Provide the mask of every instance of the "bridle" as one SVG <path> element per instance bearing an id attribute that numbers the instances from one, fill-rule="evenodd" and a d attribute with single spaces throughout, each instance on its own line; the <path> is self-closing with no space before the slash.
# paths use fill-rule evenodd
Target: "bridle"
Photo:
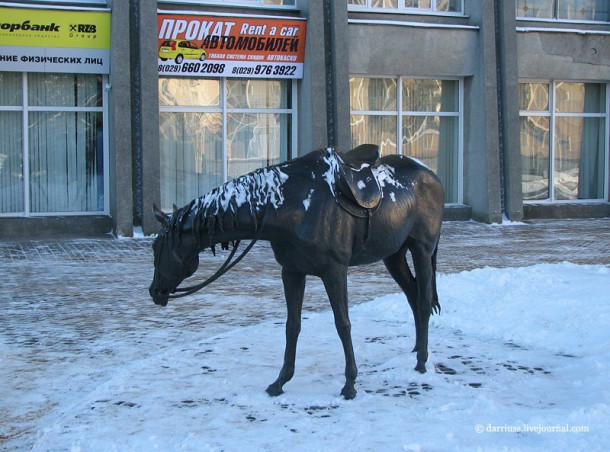
<path id="1" fill-rule="evenodd" d="M 204 288 L 216 280 L 227 272 L 243 259 L 248 252 L 252 249 L 257 240 L 255 237 L 241 253 L 235 261 L 231 262 L 235 254 L 240 243 L 240 241 L 236 241 L 232 250 L 228 257 L 221 267 L 208 279 L 198 284 L 192 286 L 181 288 L 176 288 L 167 298 L 179 298 L 190 295 Z M 180 292 L 177 294 L 174 292 Z"/>
<path id="2" fill-rule="evenodd" d="M 218 270 L 208 279 L 198 284 L 187 287 L 174 289 L 171 294 L 168 295 L 168 298 L 181 298 L 192 294 L 202 289 L 210 284 L 226 273 L 243 259 L 252 248 L 259 238 L 265 219 L 269 206 L 268 203 L 262 213 L 261 224 L 257 229 L 254 237 L 247 246 L 235 260 L 231 262 L 238 248 L 240 241 L 235 241 L 233 248 L 228 257 Z"/>

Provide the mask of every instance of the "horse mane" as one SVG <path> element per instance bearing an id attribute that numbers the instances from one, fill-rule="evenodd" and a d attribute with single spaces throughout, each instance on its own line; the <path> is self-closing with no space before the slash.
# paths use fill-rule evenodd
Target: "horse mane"
<path id="1" fill-rule="evenodd" d="M 203 234 L 207 232 L 210 246 L 214 246 L 214 233 L 217 228 L 222 232 L 228 224 L 231 229 L 235 229 L 238 224 L 237 210 L 244 205 L 248 205 L 250 214 L 255 231 L 259 228 L 259 214 L 265 211 L 269 206 L 277 208 L 284 203 L 283 184 L 289 176 L 280 169 L 288 165 L 282 164 L 256 170 L 252 172 L 227 182 L 204 195 L 192 201 L 173 215 L 168 226 L 172 230 L 182 232 L 182 227 L 187 219 L 192 219 L 192 234 L 199 246 Z"/>

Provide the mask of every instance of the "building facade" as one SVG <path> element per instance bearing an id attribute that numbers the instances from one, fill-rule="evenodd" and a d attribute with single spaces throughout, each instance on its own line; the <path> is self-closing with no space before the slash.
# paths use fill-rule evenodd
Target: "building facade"
<path id="1" fill-rule="evenodd" d="M 436 171 L 446 188 L 445 219 L 486 221 L 610 216 L 610 0 L 251 0 L 97 1 L 0 1 L 0 237 L 54 234 L 85 235 L 108 233 L 130 237 L 138 227 L 147 235 L 159 229 L 151 208 L 153 202 L 168 211 L 243 173 L 332 145 L 344 151 L 362 143 L 376 143 L 384 155 L 395 153 L 414 156 Z"/>

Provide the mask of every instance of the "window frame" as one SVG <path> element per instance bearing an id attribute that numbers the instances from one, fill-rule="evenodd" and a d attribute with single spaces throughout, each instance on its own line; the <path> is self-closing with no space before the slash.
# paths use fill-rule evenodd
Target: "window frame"
<path id="1" fill-rule="evenodd" d="M 577 19 L 569 19 L 561 18 L 557 17 L 557 7 L 556 9 L 557 0 L 553 0 L 552 8 L 554 17 L 530 17 L 518 15 L 517 11 L 522 8 L 515 8 L 515 14 L 516 20 L 521 21 L 543 22 L 552 23 L 580 24 L 606 24 L 610 23 L 610 11 L 609 14 L 608 20 L 599 20 Z"/>
<path id="2" fill-rule="evenodd" d="M 0 212 L 0 217 L 27 217 L 74 216 L 90 216 L 109 215 L 110 210 L 109 189 L 109 153 L 108 88 L 108 74 L 93 74 L 101 77 L 102 105 L 93 107 L 63 106 L 37 106 L 29 105 L 28 80 L 28 72 L 21 72 L 21 106 L 0 106 L 0 111 L 18 112 L 22 113 L 22 166 L 24 207 L 23 211 L 13 212 Z M 95 113 L 101 113 L 102 117 L 103 163 L 103 188 L 104 204 L 102 210 L 80 211 L 58 211 L 32 212 L 31 207 L 30 147 L 29 138 L 30 112 L 84 113 L 88 112 Z"/>
<path id="3" fill-rule="evenodd" d="M 393 13 L 423 15 L 446 16 L 450 16 L 465 17 L 465 10 L 464 6 L 465 0 L 460 0 L 460 11 L 455 12 L 447 11 L 437 10 L 437 0 L 431 0 L 431 5 L 430 9 L 420 8 L 405 7 L 405 0 L 398 0 L 398 5 L 396 8 L 392 7 L 385 8 L 381 7 L 374 7 L 370 5 L 373 0 L 365 0 L 367 5 L 355 5 L 349 4 L 347 5 L 348 11 L 359 12 Z"/>
<path id="4" fill-rule="evenodd" d="M 519 109 L 519 118 L 531 116 L 549 118 L 549 128 L 552 132 L 549 138 L 548 191 L 548 197 L 543 199 L 522 199 L 524 204 L 545 204 L 549 205 L 566 204 L 595 204 L 609 201 L 610 175 L 610 83 L 603 81 L 593 81 L 554 79 L 520 79 L 518 84 L 547 84 L 549 88 L 548 110 L 525 110 Z M 555 193 L 556 161 L 556 128 L 557 118 L 596 118 L 603 119 L 605 130 L 604 155 L 603 196 L 599 198 L 556 199 Z M 556 97 L 557 85 L 561 83 L 582 83 L 604 85 L 606 93 L 605 106 L 605 112 L 600 113 L 570 112 L 556 112 Z"/>
<path id="5" fill-rule="evenodd" d="M 445 202 L 446 206 L 463 205 L 464 199 L 464 178 L 463 174 L 464 158 L 463 152 L 464 146 L 464 79 L 459 77 L 419 77 L 401 76 L 397 77 L 391 76 L 360 74 L 350 74 L 350 78 L 387 79 L 396 80 L 396 110 L 352 110 L 350 104 L 350 117 L 355 115 L 370 116 L 396 116 L 396 154 L 401 155 L 405 155 L 404 151 L 402 130 L 403 124 L 403 118 L 408 116 L 427 117 L 433 116 L 444 117 L 458 117 L 458 123 L 457 164 L 456 173 L 456 200 L 451 202 Z M 415 111 L 403 110 L 403 102 L 402 89 L 404 80 L 425 80 L 458 81 L 458 91 L 457 112 L 439 111 Z"/>
<path id="6" fill-rule="evenodd" d="M 158 4 L 170 3 L 173 4 L 190 4 L 203 5 L 216 6 L 239 7 L 246 7 L 272 9 L 280 9 L 297 10 L 297 4 L 299 0 L 294 0 L 294 5 L 265 4 L 265 0 L 157 0 Z"/>

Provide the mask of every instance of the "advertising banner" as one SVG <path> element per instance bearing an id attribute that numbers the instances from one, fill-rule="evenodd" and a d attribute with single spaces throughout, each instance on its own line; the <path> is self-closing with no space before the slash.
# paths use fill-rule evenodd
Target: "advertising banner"
<path id="1" fill-rule="evenodd" d="M 158 30 L 158 70 L 160 75 L 266 78 L 302 78 L 305 49 L 306 21 L 292 18 L 257 18 L 253 17 L 158 14 L 157 18 Z"/>
<path id="2" fill-rule="evenodd" d="M 104 74 L 109 72 L 111 23 L 111 13 L 106 11 L 80 11 L 68 10 L 0 7 L 0 66 L 2 71 L 35 72 L 59 72 Z"/>

